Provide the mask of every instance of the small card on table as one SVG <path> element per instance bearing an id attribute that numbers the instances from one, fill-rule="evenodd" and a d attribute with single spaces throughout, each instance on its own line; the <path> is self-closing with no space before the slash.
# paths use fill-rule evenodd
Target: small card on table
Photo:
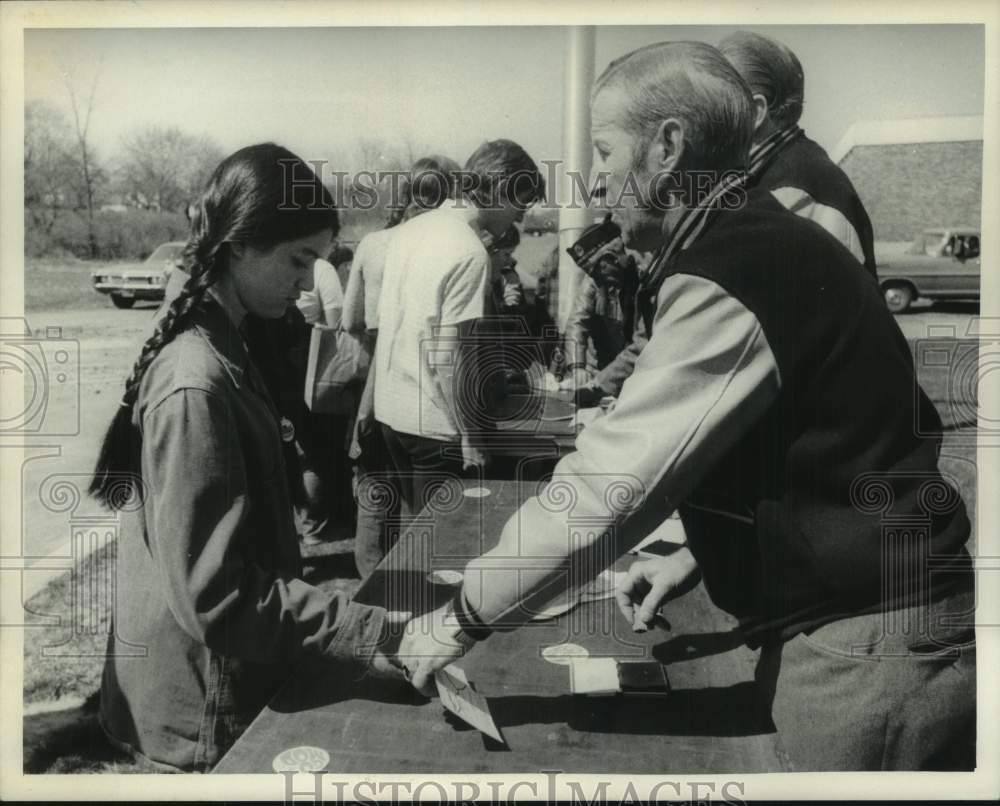
<path id="1" fill-rule="evenodd" d="M 451 712 L 468 724 L 501 743 L 506 744 L 490 713 L 487 700 L 478 692 L 473 689 L 462 669 L 453 664 L 435 672 L 435 681 L 442 704 Z"/>

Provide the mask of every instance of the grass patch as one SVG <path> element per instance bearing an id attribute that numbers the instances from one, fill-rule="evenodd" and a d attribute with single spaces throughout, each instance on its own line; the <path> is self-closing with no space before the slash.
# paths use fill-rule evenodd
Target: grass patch
<path id="1" fill-rule="evenodd" d="M 106 646 L 111 614 L 108 596 L 99 590 L 84 613 L 73 605 L 74 579 L 106 579 L 105 574 L 115 567 L 116 545 L 112 542 L 85 559 L 75 572 L 68 572 L 56 578 L 25 604 L 26 623 L 24 649 L 24 700 L 26 704 L 75 697 L 85 699 L 98 690 Z"/>
<path id="2" fill-rule="evenodd" d="M 25 311 L 52 310 L 74 310 L 113 309 L 109 297 L 94 290 L 90 275 L 91 270 L 107 267 L 113 268 L 131 264 L 81 261 L 73 258 L 59 260 L 49 259 L 29 259 L 25 265 L 24 284 Z"/>

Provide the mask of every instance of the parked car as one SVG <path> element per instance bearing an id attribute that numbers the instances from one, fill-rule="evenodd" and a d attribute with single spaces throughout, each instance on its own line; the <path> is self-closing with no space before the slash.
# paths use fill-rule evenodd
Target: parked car
<path id="1" fill-rule="evenodd" d="M 903 313 L 917 297 L 935 300 L 980 300 L 980 229 L 968 227 L 928 228 L 922 232 L 904 254 L 888 259 L 877 267 L 880 287 L 889 310 L 895 313 Z"/>
<path id="2" fill-rule="evenodd" d="M 142 264 L 134 266 L 108 267 L 92 271 L 91 276 L 95 289 L 100 293 L 109 295 L 116 308 L 131 308 L 137 300 L 159 301 L 163 300 L 168 278 L 181 255 L 185 242 L 168 242 L 157 247 Z"/>

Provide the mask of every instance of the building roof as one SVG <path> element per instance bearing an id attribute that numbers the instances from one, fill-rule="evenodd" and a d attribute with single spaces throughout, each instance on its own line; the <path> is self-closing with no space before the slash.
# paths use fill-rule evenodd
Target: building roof
<path id="1" fill-rule="evenodd" d="M 870 146 L 938 142 L 982 141 L 983 137 L 983 116 L 965 115 L 856 122 L 851 125 L 829 155 L 835 163 L 839 163 L 857 146 L 866 145 Z"/>

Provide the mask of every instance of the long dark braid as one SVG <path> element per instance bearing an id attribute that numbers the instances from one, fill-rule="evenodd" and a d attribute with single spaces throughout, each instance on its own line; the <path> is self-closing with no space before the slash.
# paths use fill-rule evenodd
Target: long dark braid
<path id="1" fill-rule="evenodd" d="M 144 374 L 162 349 L 182 331 L 194 312 L 204 307 L 209 288 L 220 278 L 228 261 L 228 244 L 241 242 L 268 245 L 326 229 L 338 230 L 338 217 L 328 191 L 303 161 L 290 152 L 271 143 L 240 150 L 222 162 L 215 171 L 191 221 L 192 231 L 181 260 L 190 277 L 144 344 L 128 378 L 120 405 L 105 435 L 88 492 L 110 509 L 120 509 L 142 495 L 139 430 L 133 425 L 134 411 Z M 302 180 L 304 170 L 314 182 Z"/>
<path id="2" fill-rule="evenodd" d="M 203 306 L 208 289 L 218 278 L 215 256 L 219 246 L 212 247 L 203 210 L 192 219 L 192 235 L 185 248 L 182 261 L 189 278 L 143 346 L 126 381 L 122 399 L 104 439 L 89 492 L 109 508 L 119 509 L 135 496 L 141 496 L 139 481 L 138 435 L 133 426 L 133 411 L 146 370 L 162 349 L 178 335 L 193 312 Z"/>

